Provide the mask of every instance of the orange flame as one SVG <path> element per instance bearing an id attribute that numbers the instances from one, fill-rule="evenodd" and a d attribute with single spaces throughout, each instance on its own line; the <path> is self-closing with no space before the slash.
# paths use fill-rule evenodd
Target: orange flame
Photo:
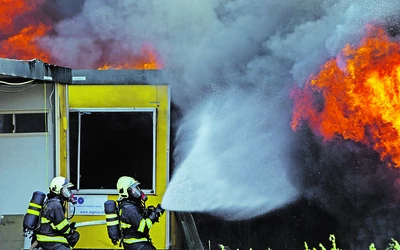
<path id="1" fill-rule="evenodd" d="M 23 14 L 32 10 L 36 7 L 35 2 L 35 1 L 29 4 L 24 0 L 0 0 L 0 26 L 2 30 L 1 32 L 4 33 L 9 33 L 13 31 L 15 27 L 14 28 L 13 20 L 14 20 Z"/>
<path id="2" fill-rule="evenodd" d="M 0 23 L 1 27 L 0 34 L 0 57 L 27 60 L 36 58 L 49 63 L 63 65 L 62 59 L 56 62 L 49 51 L 38 43 L 39 39 L 49 34 L 53 31 L 52 20 L 41 12 L 41 5 L 46 4 L 45 0 L 0 0 Z M 133 54 L 128 52 L 124 53 L 121 51 L 120 55 L 109 55 L 106 45 L 104 51 L 102 51 L 102 57 L 94 68 L 103 69 L 160 69 L 164 67 L 157 55 L 156 50 L 148 44 L 145 44 L 139 54 Z M 107 44 L 108 41 L 95 41 L 99 44 Z M 74 52 L 79 54 L 79 51 Z"/>
<path id="3" fill-rule="evenodd" d="M 39 47 L 36 43 L 35 38 L 45 35 L 49 28 L 41 24 L 38 26 L 31 26 L 23 28 L 20 33 L 8 38 L 7 40 L 0 42 L 0 46 L 2 50 L 0 54 L 1 57 L 11 57 L 24 60 L 29 59 L 38 58 L 46 62 L 50 62 L 50 55 Z"/>
<path id="4" fill-rule="evenodd" d="M 322 66 L 319 73 L 311 76 L 303 89 L 293 89 L 292 94 L 294 105 L 291 126 L 294 131 L 298 129 L 302 121 L 306 121 L 314 134 L 321 135 L 324 141 L 328 141 L 338 136 L 358 142 L 371 148 L 378 152 L 382 161 L 386 162 L 388 166 L 400 167 L 400 43 L 391 39 L 382 27 L 368 26 L 366 36 L 362 39 L 360 45 L 356 47 L 347 44 L 339 55 L 335 58 L 330 60 Z"/>
<path id="5" fill-rule="evenodd" d="M 1 33 L 8 38 L 0 40 L 0 57 L 5 57 L 26 60 L 37 58 L 49 62 L 50 58 L 50 54 L 45 51 L 37 44 L 36 39 L 45 35 L 52 29 L 51 25 L 42 22 L 36 23 L 37 22 L 26 18 L 28 14 L 34 10 L 34 9 L 45 1 L 4 0 L 0 0 L 0 22 L 2 29 Z"/>
<path id="6" fill-rule="evenodd" d="M 162 62 L 159 60 L 155 50 L 149 44 L 145 44 L 138 55 L 133 55 L 127 54 L 126 58 L 122 58 L 125 62 L 106 63 L 98 69 L 100 70 L 113 69 L 135 69 L 142 70 L 161 69 L 164 67 Z"/>

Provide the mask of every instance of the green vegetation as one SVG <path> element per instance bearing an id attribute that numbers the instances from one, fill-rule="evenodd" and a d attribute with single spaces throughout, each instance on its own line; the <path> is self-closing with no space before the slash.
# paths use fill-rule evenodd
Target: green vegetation
<path id="1" fill-rule="evenodd" d="M 391 238 L 392 242 L 393 243 L 389 243 L 389 246 L 385 249 L 388 250 L 400 250 L 400 245 L 396 240 L 392 239 Z M 370 248 L 371 250 L 371 247 Z"/>
<path id="2" fill-rule="evenodd" d="M 325 248 L 320 242 L 319 246 L 321 250 L 345 250 L 340 248 L 336 247 L 335 236 L 330 234 L 329 239 L 332 243 L 332 248 L 329 249 Z M 385 250 L 400 250 L 400 245 L 397 240 L 391 239 L 392 241 L 389 245 Z M 304 241 L 305 250 L 319 250 L 316 248 L 309 248 L 307 243 L 305 242 Z M 371 243 L 370 247 L 369 245 L 369 250 L 377 250 L 375 247 L 374 243 Z"/>

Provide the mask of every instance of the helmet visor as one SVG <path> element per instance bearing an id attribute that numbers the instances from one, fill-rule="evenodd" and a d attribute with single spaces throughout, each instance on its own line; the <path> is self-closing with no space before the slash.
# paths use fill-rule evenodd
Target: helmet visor
<path id="1" fill-rule="evenodd" d="M 68 199 L 69 198 L 72 196 L 72 193 L 70 188 L 68 187 L 63 187 L 60 191 L 60 193 L 63 197 Z"/>
<path id="2" fill-rule="evenodd" d="M 142 194 L 142 192 L 138 185 L 136 184 L 132 185 L 129 189 L 129 190 L 131 194 L 134 198 L 141 198 Z"/>

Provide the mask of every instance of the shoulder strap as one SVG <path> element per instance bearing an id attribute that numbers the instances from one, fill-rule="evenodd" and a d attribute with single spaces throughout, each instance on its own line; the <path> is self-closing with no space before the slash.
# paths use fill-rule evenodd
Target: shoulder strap
<path id="1" fill-rule="evenodd" d="M 122 243 L 124 238 L 124 234 L 121 226 L 120 215 L 121 217 L 122 209 L 123 205 L 121 201 L 117 201 L 116 204 L 117 202 L 116 209 L 117 211 L 116 212 L 118 221 L 119 231 L 120 232 L 119 247 L 122 247 Z"/>
<path id="2" fill-rule="evenodd" d="M 43 211 L 46 208 L 49 201 L 50 200 L 46 199 L 43 204 L 42 207 L 39 212 L 39 216 L 37 225 L 33 230 L 34 233 L 38 232 L 41 227 L 41 222 Z"/>

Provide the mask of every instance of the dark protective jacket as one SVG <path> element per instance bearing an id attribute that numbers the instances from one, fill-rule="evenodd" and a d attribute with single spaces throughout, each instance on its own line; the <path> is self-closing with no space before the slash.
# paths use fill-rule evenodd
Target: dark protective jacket
<path id="1" fill-rule="evenodd" d="M 134 250 L 137 249 L 147 250 L 148 249 L 155 249 L 151 242 L 149 232 L 155 222 L 145 215 L 145 210 L 137 203 L 127 199 L 123 199 L 119 204 L 119 215 L 121 228 L 123 236 L 123 241 L 124 249 Z"/>
<path id="2" fill-rule="evenodd" d="M 39 229 L 35 234 L 37 240 L 39 244 L 39 246 L 45 249 L 70 249 L 75 246 L 75 245 L 79 239 L 79 233 L 73 230 L 73 229 L 68 221 L 65 216 L 65 209 L 63 205 L 64 202 L 59 197 L 51 193 L 47 195 L 48 197 L 43 206 L 41 214 L 41 225 Z"/>

